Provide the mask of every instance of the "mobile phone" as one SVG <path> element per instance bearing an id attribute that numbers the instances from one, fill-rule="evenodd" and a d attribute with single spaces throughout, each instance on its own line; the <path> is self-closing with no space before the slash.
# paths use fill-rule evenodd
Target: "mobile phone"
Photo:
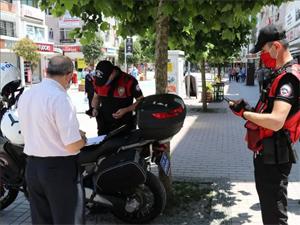
<path id="1" fill-rule="evenodd" d="M 232 102 L 232 100 L 226 97 L 224 97 L 224 100 L 228 102 L 228 103 L 231 102 Z"/>

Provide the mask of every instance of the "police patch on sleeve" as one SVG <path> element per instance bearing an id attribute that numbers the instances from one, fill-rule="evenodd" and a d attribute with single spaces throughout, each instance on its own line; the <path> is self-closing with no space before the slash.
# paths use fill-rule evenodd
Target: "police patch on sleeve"
<path id="1" fill-rule="evenodd" d="M 291 85 L 287 84 L 284 84 L 280 89 L 279 94 L 280 96 L 285 97 L 289 97 L 291 96 L 293 91 L 292 92 L 292 88 Z"/>
<path id="2" fill-rule="evenodd" d="M 137 83 L 136 87 L 136 91 L 141 91 L 140 87 Z"/>

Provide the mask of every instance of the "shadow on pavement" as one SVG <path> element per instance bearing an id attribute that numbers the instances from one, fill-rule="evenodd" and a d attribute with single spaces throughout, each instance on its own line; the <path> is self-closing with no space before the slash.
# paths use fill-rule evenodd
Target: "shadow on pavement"
<path id="1" fill-rule="evenodd" d="M 226 212 L 224 212 L 224 208 L 228 208 L 236 204 L 236 197 L 233 197 L 234 193 L 231 190 L 233 186 L 230 181 L 222 181 L 215 183 L 213 188 L 215 195 L 214 195 L 211 207 L 211 212 L 210 214 L 211 220 L 224 221 L 226 221 Z"/>

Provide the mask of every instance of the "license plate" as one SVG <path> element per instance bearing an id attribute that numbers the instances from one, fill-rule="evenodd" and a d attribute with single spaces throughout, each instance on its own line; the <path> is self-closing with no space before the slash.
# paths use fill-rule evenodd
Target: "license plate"
<path id="1" fill-rule="evenodd" d="M 163 151 L 162 156 L 160 161 L 160 165 L 166 176 L 169 176 L 170 170 L 170 162 L 166 153 L 164 152 Z"/>

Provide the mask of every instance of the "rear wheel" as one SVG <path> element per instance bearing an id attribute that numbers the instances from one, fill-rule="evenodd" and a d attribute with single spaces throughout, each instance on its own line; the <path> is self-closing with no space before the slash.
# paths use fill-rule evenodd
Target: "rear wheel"
<path id="1" fill-rule="evenodd" d="M 13 203 L 16 198 L 17 198 L 19 190 L 11 188 L 12 187 L 7 187 L 4 185 L 0 185 L 0 210 L 2 210 L 9 206 L 12 202 Z"/>
<path id="2" fill-rule="evenodd" d="M 166 194 L 165 190 L 163 186 L 157 177 L 153 173 L 147 172 L 147 179 L 145 183 L 136 188 L 134 193 L 127 197 L 126 205 L 125 205 L 124 209 L 117 209 L 113 210 L 113 214 L 118 218 L 123 221 L 130 223 L 137 224 L 146 223 L 150 221 L 156 217 L 164 210 L 166 202 Z"/>

